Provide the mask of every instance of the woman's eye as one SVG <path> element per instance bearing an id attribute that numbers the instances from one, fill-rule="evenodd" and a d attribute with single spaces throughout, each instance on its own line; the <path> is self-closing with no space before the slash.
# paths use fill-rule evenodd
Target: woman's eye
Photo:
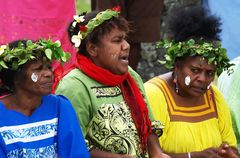
<path id="1" fill-rule="evenodd" d="M 192 72 L 197 73 L 200 71 L 197 69 L 192 69 Z"/>
<path id="2" fill-rule="evenodd" d="M 119 39 L 114 39 L 113 42 L 120 43 L 122 40 L 118 38 Z"/>
<path id="3" fill-rule="evenodd" d="M 125 41 L 125 37 L 123 36 L 118 36 L 114 38 L 113 39 L 112 41 L 116 43 L 121 43 L 124 39 Z"/>
<path id="4" fill-rule="evenodd" d="M 52 66 L 51 65 L 47 65 L 46 67 L 51 70 L 52 68 Z"/>
<path id="5" fill-rule="evenodd" d="M 207 76 L 214 76 L 215 74 L 215 73 L 211 71 L 211 72 L 206 73 L 209 75 Z"/>
<path id="6" fill-rule="evenodd" d="M 38 70 L 38 71 L 42 69 L 42 66 L 38 66 L 40 67 L 37 67 L 33 70 Z"/>

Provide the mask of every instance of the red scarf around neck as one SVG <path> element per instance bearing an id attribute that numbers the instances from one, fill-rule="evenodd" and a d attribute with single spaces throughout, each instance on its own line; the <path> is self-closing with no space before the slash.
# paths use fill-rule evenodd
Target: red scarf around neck
<path id="1" fill-rule="evenodd" d="M 77 54 L 77 59 L 76 63 L 71 66 L 66 70 L 65 69 L 64 73 L 62 68 L 58 68 L 54 73 L 55 78 L 55 82 L 59 82 L 61 78 L 69 72 L 74 68 L 78 68 L 84 72 L 87 75 L 97 81 L 105 85 L 112 86 L 120 86 L 125 101 L 130 108 L 131 113 L 133 120 L 138 132 L 141 143 L 142 150 L 146 152 L 146 149 L 148 137 L 151 132 L 151 122 L 148 115 L 148 110 L 146 104 L 142 95 L 136 83 L 132 77 L 131 76 L 129 72 L 123 75 L 118 75 L 111 73 L 111 72 L 96 65 L 88 58 L 80 54 Z M 54 90 L 56 87 L 57 83 L 55 83 Z"/>

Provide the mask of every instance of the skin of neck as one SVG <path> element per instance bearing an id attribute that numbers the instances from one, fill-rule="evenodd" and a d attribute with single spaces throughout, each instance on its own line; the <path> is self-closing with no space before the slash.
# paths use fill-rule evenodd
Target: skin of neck
<path id="1" fill-rule="evenodd" d="M 24 114 L 25 115 L 30 116 L 36 108 L 40 105 L 42 100 L 41 96 L 32 95 L 32 94 L 24 92 L 26 91 L 18 90 L 16 89 L 12 95 L 10 101 L 12 111 L 13 110 L 15 110 Z"/>

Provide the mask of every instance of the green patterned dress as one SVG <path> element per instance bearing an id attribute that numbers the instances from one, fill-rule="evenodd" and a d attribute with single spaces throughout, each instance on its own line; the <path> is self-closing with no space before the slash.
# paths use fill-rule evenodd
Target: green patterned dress
<path id="1" fill-rule="evenodd" d="M 128 154 L 134 157 L 148 157 L 148 154 L 141 151 L 140 145 L 140 141 L 136 127 L 131 116 L 130 108 L 126 104 L 123 98 L 121 90 L 118 86 L 113 87 L 104 85 L 90 78 L 78 69 L 74 69 L 62 79 L 57 88 L 56 93 L 64 95 L 69 98 L 73 105 L 77 113 L 81 126 L 83 132 L 87 143 L 90 150 L 93 148 L 114 153 L 121 154 Z M 142 81 L 139 75 L 129 68 L 129 71 L 131 75 L 135 80 L 141 92 L 145 98 Z M 151 121 L 152 119 L 152 115 L 150 111 L 149 114 Z"/>

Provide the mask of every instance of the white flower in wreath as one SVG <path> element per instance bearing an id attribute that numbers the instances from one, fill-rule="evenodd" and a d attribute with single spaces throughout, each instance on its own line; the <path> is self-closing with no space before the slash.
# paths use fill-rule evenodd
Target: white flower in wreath
<path id="1" fill-rule="evenodd" d="M 2 55 L 3 54 L 5 49 L 6 49 L 7 46 L 6 45 L 2 45 L 1 47 L 0 45 L 0 55 Z"/>
<path id="2" fill-rule="evenodd" d="M 73 17 L 75 21 L 72 23 L 72 26 L 75 27 L 77 23 L 83 22 L 85 20 L 84 17 L 85 16 L 81 16 L 75 15 Z"/>
<path id="3" fill-rule="evenodd" d="M 55 42 L 60 48 L 61 44 L 60 40 L 56 40 Z"/>
<path id="4" fill-rule="evenodd" d="M 75 44 L 73 45 L 77 48 L 80 46 L 82 38 L 82 36 L 80 32 L 80 30 L 77 35 L 73 35 L 71 39 L 71 41 Z"/>

